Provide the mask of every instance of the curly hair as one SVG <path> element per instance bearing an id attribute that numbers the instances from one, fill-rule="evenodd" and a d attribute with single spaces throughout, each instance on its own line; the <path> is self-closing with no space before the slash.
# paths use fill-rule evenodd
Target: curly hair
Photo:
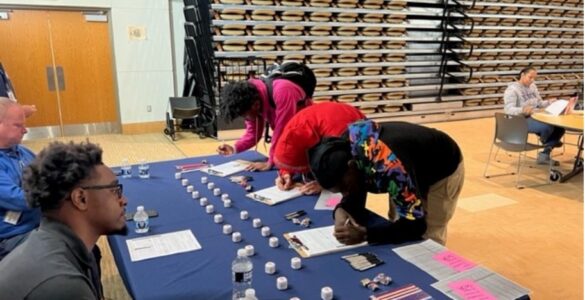
<path id="1" fill-rule="evenodd" d="M 95 167 L 103 164 L 102 159 L 102 149 L 98 146 L 89 142 L 82 142 L 78 144 L 71 142 L 67 143 L 57 142 L 53 142 L 43 149 L 31 164 L 24 169 L 23 176 L 23 187 L 27 201 L 30 207 L 40 207 L 42 211 L 52 210 L 60 207 L 63 199 L 66 199 L 74 188 L 82 181 L 90 176 Z"/>
<path id="2" fill-rule="evenodd" d="M 233 81 L 224 86 L 221 92 L 220 114 L 228 123 L 239 117 L 242 116 L 251 109 L 254 103 L 259 100 L 259 92 L 253 84 L 245 80 L 243 81 Z"/>

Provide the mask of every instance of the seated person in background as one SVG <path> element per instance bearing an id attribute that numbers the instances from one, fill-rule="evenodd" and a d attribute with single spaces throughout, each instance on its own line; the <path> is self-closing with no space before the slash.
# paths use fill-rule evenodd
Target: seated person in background
<path id="1" fill-rule="evenodd" d="M 340 138 L 326 138 L 309 152 L 311 169 L 319 184 L 325 189 L 343 193 L 343 198 L 334 211 L 334 235 L 341 244 L 354 244 L 366 241 L 370 243 L 400 243 L 428 238 L 442 244 L 446 243 L 447 225 L 455 210 L 457 200 L 464 181 L 464 169 L 461 151 L 455 141 L 442 131 L 404 122 L 391 122 L 379 125 L 370 120 L 354 122 L 349 127 L 348 133 Z M 388 193 L 390 209 L 388 213 L 389 221 L 370 225 L 368 220 L 371 215 L 365 207 L 368 192 L 375 193 Z"/>
<path id="2" fill-rule="evenodd" d="M 39 207 L 43 216 L 39 229 L 32 232 L 27 240 L 0 262 L 0 299 L 104 299 L 97 266 L 91 251 L 101 235 L 114 234 L 125 234 L 127 230 L 124 213 L 127 200 L 123 195 L 123 189 L 116 176 L 102 161 L 102 149 L 95 144 L 87 143 L 76 144 L 55 142 L 40 152 L 37 158 L 25 169 L 23 178 L 26 198 L 31 207 Z"/>
<path id="3" fill-rule="evenodd" d="M 528 131 L 539 136 L 541 143 L 546 147 L 538 154 L 537 161 L 538 164 L 550 164 L 550 153 L 554 147 L 558 147 L 562 145 L 561 139 L 565 132 L 563 128 L 553 126 L 536 120 L 530 117 L 532 113 L 539 109 L 546 107 L 557 99 L 552 99 L 547 101 L 542 99 L 534 82 L 537 75 L 537 70 L 533 67 L 528 67 L 521 70 L 518 81 L 509 84 L 504 94 L 504 109 L 506 114 L 511 115 L 525 115 L 528 126 Z M 555 165 L 559 162 L 553 162 Z"/>
<path id="4" fill-rule="evenodd" d="M 38 226 L 40 221 L 40 210 L 29 206 L 26 202 L 22 188 L 22 171 L 36 156 L 28 149 L 20 144 L 24 135 L 27 131 L 25 127 L 25 112 L 21 105 L 6 98 L 0 101 L 0 260 L 26 239 L 30 232 Z"/>
<path id="5" fill-rule="evenodd" d="M 312 100 L 307 98 L 303 89 L 295 83 L 285 79 L 275 79 L 272 86 L 273 92 L 274 108 L 270 105 L 266 86 L 261 79 L 251 79 L 247 81 L 232 82 L 223 87 L 221 98 L 220 111 L 224 119 L 230 122 L 239 117 L 245 117 L 245 134 L 236 142 L 234 147 L 226 144 L 220 145 L 217 150 L 220 155 L 227 155 L 247 150 L 256 145 L 262 137 L 266 122 L 273 131 L 271 143 L 276 145 L 285 126 L 292 117 L 303 108 L 312 104 Z M 270 170 L 273 166 L 273 159 L 275 147 L 271 147 L 268 162 L 257 162 L 250 165 L 247 170 L 258 171 Z"/>
<path id="6" fill-rule="evenodd" d="M 296 174 L 301 174 L 303 177 L 309 170 L 307 151 L 318 143 L 324 136 L 332 136 L 337 137 L 347 130 L 349 124 L 361 119 L 365 119 L 365 116 L 356 108 L 346 104 L 334 102 L 326 102 L 313 105 L 297 113 L 288 123 L 285 127 L 277 144 L 272 145 L 276 148 L 274 154 L 274 162 L 279 171 L 279 175 L 276 180 L 276 184 L 280 189 L 285 190 L 291 189 L 294 185 L 292 177 Z M 320 192 L 321 188 L 315 180 L 305 184 L 301 187 L 301 191 L 306 194 L 312 194 Z"/>

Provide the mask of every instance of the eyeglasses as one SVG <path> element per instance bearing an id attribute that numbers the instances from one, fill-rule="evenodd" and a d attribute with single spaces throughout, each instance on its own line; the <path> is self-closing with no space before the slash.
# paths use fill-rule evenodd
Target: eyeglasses
<path id="1" fill-rule="evenodd" d="M 113 189 L 112 191 L 116 194 L 118 198 L 121 198 L 123 194 L 123 184 L 119 183 L 115 184 L 105 185 L 83 186 L 79 187 L 82 189 L 92 190 L 109 189 Z"/>

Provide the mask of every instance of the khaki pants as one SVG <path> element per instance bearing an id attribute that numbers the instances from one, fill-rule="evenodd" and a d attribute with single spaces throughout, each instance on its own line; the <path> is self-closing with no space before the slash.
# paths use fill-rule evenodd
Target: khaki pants
<path id="1" fill-rule="evenodd" d="M 426 239 L 431 239 L 445 246 L 447 235 L 447 225 L 454 213 L 459 195 L 462 189 L 464 178 L 464 164 L 462 159 L 457 168 L 451 175 L 433 184 L 429 189 L 426 201 L 423 201 L 423 207 L 425 211 L 425 216 L 427 227 L 426 233 L 422 236 Z"/>

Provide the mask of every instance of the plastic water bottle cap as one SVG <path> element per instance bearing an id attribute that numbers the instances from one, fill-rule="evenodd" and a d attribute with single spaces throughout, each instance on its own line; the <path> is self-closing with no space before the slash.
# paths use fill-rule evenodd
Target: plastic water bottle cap
<path id="1" fill-rule="evenodd" d="M 237 256 L 246 257 L 247 255 L 245 254 L 247 254 L 245 249 L 243 248 L 241 248 L 237 250 Z"/>
<path id="2" fill-rule="evenodd" d="M 144 211 L 144 206 L 137 206 L 137 211 Z"/>
<path id="3" fill-rule="evenodd" d="M 245 292 L 245 296 L 248 297 L 255 297 L 255 290 L 252 288 L 248 288 L 250 289 L 246 289 Z"/>

